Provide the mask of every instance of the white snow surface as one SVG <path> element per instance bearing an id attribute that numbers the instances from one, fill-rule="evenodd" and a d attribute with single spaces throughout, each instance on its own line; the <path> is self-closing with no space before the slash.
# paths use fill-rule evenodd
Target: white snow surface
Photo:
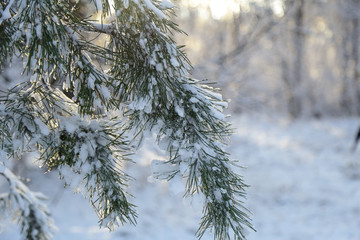
<path id="1" fill-rule="evenodd" d="M 176 5 L 170 1 L 165 0 L 161 1 L 159 8 L 160 7 L 162 9 L 170 9 L 176 7 Z"/>
<path id="2" fill-rule="evenodd" d="M 293 122 L 274 116 L 270 118 L 262 116 L 233 116 L 235 133 L 231 139 L 229 150 L 233 159 L 239 159 L 239 164 L 248 168 L 236 170 L 244 177 L 246 183 L 250 185 L 245 203 L 252 213 L 253 224 L 257 232 L 247 231 L 247 240 L 356 240 L 360 239 L 360 145 L 354 153 L 350 151 L 355 133 L 360 124 L 359 119 L 351 119 L 300 120 Z M 105 229 L 99 229 L 96 215 L 88 202 L 79 195 L 74 195 L 70 189 L 64 190 L 55 173 L 43 175 L 39 170 L 31 169 L 27 172 L 32 179 L 29 185 L 30 189 L 43 192 L 50 197 L 49 208 L 59 229 L 55 235 L 54 240 L 90 240 L 94 239 L 111 240 L 119 239 L 126 240 L 188 240 L 197 239 L 194 235 L 200 221 L 201 213 L 201 200 L 196 196 L 192 199 L 182 200 L 183 192 L 175 191 L 181 188 L 163 182 L 149 182 L 148 179 L 151 174 L 150 163 L 153 159 L 163 159 L 161 150 L 149 144 L 145 144 L 141 152 L 135 156 L 137 163 L 128 167 L 128 173 L 135 178 L 130 191 L 136 198 L 131 200 L 137 207 L 139 216 L 137 226 L 125 225 L 110 233 Z M 0 224 L 0 240 L 14 240 L 21 239 L 18 233 L 19 228 L 1 219 Z M 0 176 L 0 193 L 6 190 L 5 180 Z M 206 240 L 214 239 L 210 233 L 202 238 Z M 174 185 L 182 184 L 178 178 Z"/>
<path id="3" fill-rule="evenodd" d="M 159 9 L 149 0 L 143 0 L 143 1 L 147 7 L 148 8 L 152 10 L 159 18 L 164 19 L 166 18 L 166 15 Z"/>

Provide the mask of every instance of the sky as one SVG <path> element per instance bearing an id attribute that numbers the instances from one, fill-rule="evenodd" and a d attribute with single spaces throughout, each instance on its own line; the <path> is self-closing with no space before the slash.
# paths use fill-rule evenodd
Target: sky
<path id="1" fill-rule="evenodd" d="M 205 18 L 209 17 L 216 19 L 220 19 L 225 18 L 232 15 L 232 14 L 237 13 L 241 10 L 242 12 L 250 11 L 251 4 L 256 3 L 261 5 L 266 2 L 263 0 L 220 0 L 222 1 L 216 0 L 186 0 L 182 2 L 186 6 L 201 8 L 203 9 L 197 9 L 200 11 L 200 15 Z M 280 16 L 284 15 L 283 8 L 283 0 L 272 0 L 270 3 L 275 13 Z M 211 16 L 209 16 L 207 9 L 210 9 Z"/>

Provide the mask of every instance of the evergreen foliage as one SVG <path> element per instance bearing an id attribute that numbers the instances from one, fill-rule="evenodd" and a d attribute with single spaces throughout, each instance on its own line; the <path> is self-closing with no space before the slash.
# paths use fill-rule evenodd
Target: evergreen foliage
<path id="1" fill-rule="evenodd" d="M 172 37 L 172 32 L 181 32 L 177 25 L 169 19 L 173 12 L 174 5 L 168 1 L 144 0 L 91 0 L 87 2 L 102 14 L 98 22 L 89 17 L 83 17 L 76 12 L 77 4 L 69 0 L 2 0 L 0 4 L 0 60 L 1 72 L 12 63 L 14 56 L 24 61 L 24 74 L 29 75 L 29 80 L 1 93 L 0 102 L 0 127 L 1 151 L 0 174 L 8 180 L 11 187 L 8 194 L 1 196 L 0 208 L 11 206 L 14 211 L 20 211 L 18 217 L 25 239 L 51 239 L 53 223 L 40 197 L 32 192 L 9 171 L 7 159 L 22 156 L 25 152 L 38 151 L 40 155 L 37 163 L 49 171 L 59 171 L 59 176 L 67 185 L 82 192 L 90 201 L 100 219 L 100 225 L 110 228 L 126 222 L 136 223 L 136 208 L 128 200 L 127 185 L 131 177 L 126 174 L 122 166 L 128 161 L 147 131 L 157 134 L 157 141 L 169 154 L 168 161 L 162 162 L 154 176 L 170 180 L 178 174 L 187 181 L 185 196 L 201 193 L 205 197 L 204 214 L 197 233 L 200 238 L 208 228 L 214 231 L 214 239 L 230 239 L 234 233 L 234 239 L 244 239 L 244 227 L 251 227 L 247 211 L 242 204 L 246 186 L 239 175 L 234 172 L 225 145 L 231 133 L 230 125 L 226 121 L 222 111 L 228 104 L 204 82 L 189 77 L 190 63 L 181 47 L 177 46 Z"/>

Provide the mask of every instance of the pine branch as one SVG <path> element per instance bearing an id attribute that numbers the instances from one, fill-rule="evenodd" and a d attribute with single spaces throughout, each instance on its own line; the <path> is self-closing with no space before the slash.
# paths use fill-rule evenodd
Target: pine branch
<path id="1" fill-rule="evenodd" d="M 124 172 L 119 164 L 130 160 L 126 157 L 129 153 L 128 143 L 122 136 L 122 130 L 118 126 L 114 128 L 112 123 L 119 124 L 107 119 L 99 121 L 95 119 L 81 118 L 74 116 L 68 118 L 60 118 L 58 124 L 58 128 L 49 135 L 46 140 L 49 144 L 41 147 L 43 149 L 40 161 L 50 169 L 59 168 L 60 178 L 65 180 L 66 185 L 70 186 L 76 191 L 80 191 L 87 198 L 91 201 L 100 219 L 101 226 L 106 226 L 112 230 L 114 225 L 118 225 L 126 222 L 135 223 L 136 214 L 133 205 L 127 201 L 128 192 L 126 194 L 127 183 L 131 178 Z M 112 124 L 110 128 L 108 124 Z"/>
<path id="2" fill-rule="evenodd" d="M 230 239 L 230 231 L 234 233 L 236 239 L 244 239 L 243 232 L 245 227 L 251 227 L 248 214 L 241 201 L 245 196 L 245 186 L 241 177 L 233 171 L 228 154 L 224 149 L 231 132 L 230 126 L 222 112 L 227 105 L 217 93 L 203 82 L 189 78 L 191 65 L 181 47 L 177 46 L 172 37 L 172 32 L 182 32 L 177 25 L 167 19 L 173 12 L 171 4 L 157 1 L 143 0 L 114 1 L 113 7 L 108 0 L 101 0 L 102 17 L 107 24 L 95 23 L 76 14 L 70 1 L 41 0 L 16 2 L 8 2 L 1 16 L 0 29 L 0 49 L 9 49 L 0 55 L 0 65 L 9 63 L 13 54 L 18 52 L 25 61 L 24 73 L 31 76 L 30 81 L 20 84 L 0 97 L 0 137 L 2 149 L 10 156 L 21 155 L 27 151 L 37 149 L 40 154 L 39 164 L 49 170 L 58 170 L 60 177 L 68 185 L 88 198 L 100 218 L 100 225 L 110 228 L 125 222 L 136 223 L 135 207 L 126 198 L 131 196 L 125 191 L 131 178 L 124 171 L 122 165 L 128 161 L 135 141 L 143 137 L 144 131 L 150 130 L 157 134 L 157 141 L 169 154 L 169 160 L 163 164 L 171 166 L 166 173 L 158 173 L 169 180 L 178 174 L 186 180 L 186 196 L 198 193 L 205 196 L 204 215 L 198 231 L 199 239 L 208 229 L 213 229 L 216 239 Z M 107 38 L 104 46 L 87 39 L 85 35 L 98 33 Z M 100 9 L 95 0 L 90 0 L 91 4 Z M 115 111 L 118 117 L 111 117 Z"/>
<path id="3" fill-rule="evenodd" d="M 10 191 L 6 194 L 0 196 L 0 208 L 2 213 L 9 212 L 17 221 L 21 227 L 21 231 L 24 237 L 28 240 L 48 240 L 52 239 L 53 234 L 56 228 L 45 203 L 46 197 L 40 193 L 36 193 L 29 190 L 10 170 L 0 163 L 0 175 L 4 177 L 8 181 Z"/>
<path id="4" fill-rule="evenodd" d="M 59 116 L 55 110 L 59 109 L 64 110 L 64 106 L 58 105 L 65 96 L 61 92 L 52 90 L 44 92 L 42 88 L 32 84 L 28 89 L 26 83 L 22 89 L 16 89 L 3 100 L 5 104 L 1 116 L 0 126 L 4 129 L 11 129 L 4 136 L 3 145 L 10 155 L 22 155 L 25 151 L 37 148 L 42 156 L 38 159 L 40 166 L 45 166 L 50 170 L 59 168 L 60 178 L 64 179 L 66 184 L 72 186 L 76 191 L 80 186 L 82 194 L 94 203 L 95 209 L 99 214 L 101 225 L 111 228 L 114 224 L 118 225 L 128 221 L 134 224 L 136 215 L 133 205 L 128 202 L 126 198 L 127 194 L 125 190 L 127 183 L 131 178 L 124 172 L 119 164 L 129 160 L 127 157 L 130 151 L 122 129 L 120 121 L 115 118 L 110 119 L 106 118 L 99 120 L 73 115 L 75 110 L 68 107 L 66 116 Z M 14 135 L 18 138 L 17 142 L 22 142 L 22 137 L 28 140 L 24 143 L 14 147 Z"/>

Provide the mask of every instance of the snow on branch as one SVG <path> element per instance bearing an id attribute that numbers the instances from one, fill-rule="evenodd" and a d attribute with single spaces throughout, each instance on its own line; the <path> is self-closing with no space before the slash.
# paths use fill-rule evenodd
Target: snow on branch
<path id="1" fill-rule="evenodd" d="M 164 19 L 166 18 L 165 14 L 158 8 L 153 4 L 151 0 L 143 0 L 143 1 L 147 7 L 148 8 L 154 12 L 159 18 Z"/>
<path id="2" fill-rule="evenodd" d="M 60 117 L 58 121 L 58 128 L 53 131 L 47 138 L 47 145 L 42 146 L 40 163 L 50 169 L 59 168 L 60 178 L 64 180 L 66 185 L 72 187 L 75 191 L 80 192 L 91 201 L 100 219 L 101 226 L 105 226 L 112 229 L 114 225 L 118 225 L 125 222 L 135 223 L 135 213 L 134 206 L 127 201 L 126 185 L 131 178 L 123 172 L 121 164 L 128 160 L 126 156 L 129 154 L 128 143 L 122 136 L 123 133 L 117 122 L 106 118 L 101 120 L 91 119 L 87 117 L 73 116 L 69 117 Z"/>
<path id="3" fill-rule="evenodd" d="M 112 6 L 109 0 L 101 0 L 103 16 L 110 17 L 106 23 L 93 23 L 75 13 L 72 5 L 67 1 L 44 0 L 40 1 L 24 0 L 12 8 L 11 26 L 3 24 L 5 37 L 0 39 L 1 49 L 7 49 L 7 45 L 12 45 L 12 53 L 18 52 L 26 60 L 23 72 L 30 75 L 30 81 L 11 89 L 0 96 L 0 140 L 3 150 L 8 156 L 20 155 L 27 151 L 36 150 L 40 153 L 39 164 L 49 170 L 58 170 L 61 177 L 67 185 L 80 192 L 90 201 L 100 219 L 100 225 L 110 228 L 125 222 L 136 223 L 135 206 L 128 201 L 127 186 L 132 179 L 124 170 L 123 165 L 128 162 L 136 141 L 142 138 L 145 131 L 151 131 L 157 135 L 157 143 L 170 154 L 168 161 L 163 164 L 154 161 L 153 167 L 158 173 L 157 177 L 162 179 L 185 178 L 185 196 L 200 194 L 204 197 L 204 214 L 198 232 L 200 238 L 206 230 L 212 229 L 216 239 L 228 240 L 232 230 L 237 239 L 243 239 L 243 228 L 251 227 L 247 210 L 243 206 L 241 200 L 244 196 L 246 186 L 232 168 L 232 162 L 224 148 L 232 132 L 223 111 L 227 104 L 219 93 L 202 82 L 189 77 L 191 65 L 182 48 L 177 46 L 171 32 L 183 32 L 167 16 L 171 14 L 173 6 L 169 1 L 135 0 L 114 1 Z M 89 32 L 107 36 L 106 44 L 101 45 L 85 37 Z M 26 216 L 32 213 L 31 206 L 35 195 L 20 195 L 18 199 L 26 198 L 30 209 Z M 0 54 L 1 62 L 11 62 L 7 54 Z M 8 18 L 6 10 L 11 7 L 9 1 L 2 18 Z M 0 166 L 0 174 L 4 175 L 6 169 Z M 21 189 L 26 189 L 18 183 Z"/>
<path id="4" fill-rule="evenodd" d="M 33 192 L 24 184 L 7 168 L 0 162 L 0 175 L 4 177 L 9 183 L 9 192 L 0 195 L 0 208 L 2 213 L 9 212 L 20 224 L 22 234 L 28 239 L 39 239 L 48 240 L 52 239 L 54 233 L 56 228 L 45 203 L 46 198 L 42 193 Z"/>
<path id="5" fill-rule="evenodd" d="M 16 0 L 10 0 L 3 11 L 1 13 L 0 22 L 0 26 L 3 22 L 4 21 L 8 19 L 12 17 L 11 16 L 10 9 L 15 1 Z"/>

